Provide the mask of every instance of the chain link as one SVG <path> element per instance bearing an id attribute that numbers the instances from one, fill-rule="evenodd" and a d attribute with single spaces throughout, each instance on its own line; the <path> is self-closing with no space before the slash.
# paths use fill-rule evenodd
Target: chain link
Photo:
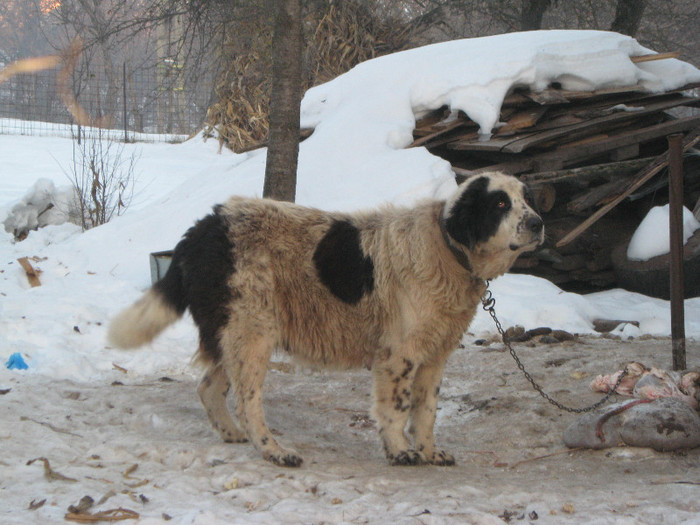
<path id="1" fill-rule="evenodd" d="M 563 411 L 580 414 L 592 411 L 600 407 L 608 401 L 616 392 L 622 381 L 628 372 L 627 366 L 625 367 L 611 390 L 601 399 L 597 402 L 587 407 L 581 408 L 577 408 L 566 406 L 549 396 L 527 371 L 511 345 L 508 341 L 504 330 L 495 313 L 495 300 L 489 288 L 490 280 L 485 280 L 486 289 L 481 299 L 484 310 L 490 314 L 503 341 L 517 365 L 525 377 L 536 391 L 551 404 Z"/>

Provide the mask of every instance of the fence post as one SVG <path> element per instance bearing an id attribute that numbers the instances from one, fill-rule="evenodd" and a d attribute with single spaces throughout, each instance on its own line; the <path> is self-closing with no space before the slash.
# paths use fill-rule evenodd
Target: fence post
<path id="1" fill-rule="evenodd" d="M 128 141 L 128 130 L 127 101 L 126 75 L 126 62 L 123 62 L 123 120 L 124 138 L 124 142 L 127 143 Z"/>
<path id="2" fill-rule="evenodd" d="M 669 222 L 670 244 L 670 263 L 669 267 L 670 285 L 672 349 L 673 370 L 684 370 L 686 366 L 686 358 L 684 320 L 684 276 L 683 233 L 683 181 L 682 134 L 675 134 L 668 137 L 669 151 Z"/>

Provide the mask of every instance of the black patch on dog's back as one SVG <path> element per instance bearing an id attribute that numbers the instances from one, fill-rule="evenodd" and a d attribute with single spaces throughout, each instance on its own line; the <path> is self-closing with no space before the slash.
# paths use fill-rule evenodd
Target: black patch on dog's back
<path id="1" fill-rule="evenodd" d="M 206 357 L 216 362 L 220 361 L 219 331 L 228 321 L 227 308 L 233 296 L 228 284 L 229 278 L 235 270 L 234 259 L 234 245 L 228 235 L 228 228 L 224 218 L 220 215 L 221 207 L 216 206 L 213 213 L 203 218 L 187 231 L 175 249 L 170 267 L 165 277 L 154 286 L 181 313 L 188 305 L 193 318 L 199 329 L 201 348 Z"/>
<path id="2" fill-rule="evenodd" d="M 331 226 L 317 246 L 313 256 L 313 260 L 321 282 L 338 298 L 347 304 L 356 304 L 364 295 L 373 291 L 374 287 L 374 267 L 372 259 L 363 253 L 360 243 L 360 231 L 348 221 L 336 221 Z"/>
<path id="3" fill-rule="evenodd" d="M 453 206 L 450 211 L 445 223 L 448 234 L 455 240 L 471 249 L 477 244 L 486 241 L 497 232 L 499 226 L 512 207 L 511 199 L 504 190 L 488 191 L 489 178 L 485 177 L 480 177 L 469 184 L 467 188 Z"/>

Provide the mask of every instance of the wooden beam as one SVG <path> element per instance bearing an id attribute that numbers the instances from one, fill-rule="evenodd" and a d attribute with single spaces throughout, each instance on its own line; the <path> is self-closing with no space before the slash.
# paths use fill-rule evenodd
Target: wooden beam
<path id="1" fill-rule="evenodd" d="M 602 207 L 561 239 L 556 243 L 556 247 L 564 246 L 575 239 L 606 214 L 618 204 L 626 197 L 631 194 L 639 188 L 668 165 L 668 152 L 658 156 L 655 161 L 637 175 L 627 189 L 620 193 L 617 197 L 607 204 Z M 689 134 L 683 142 L 683 152 L 700 142 L 700 129 L 696 129 L 693 133 Z"/>
<path id="2" fill-rule="evenodd" d="M 631 172 L 637 171 L 647 165 L 655 159 L 651 158 L 643 158 L 617 162 L 597 164 L 593 165 L 567 169 L 524 174 L 520 176 L 521 180 L 529 183 L 535 186 L 539 184 L 573 181 L 580 181 L 588 183 L 590 180 L 603 177 L 608 179 Z"/>
<path id="3" fill-rule="evenodd" d="M 29 282 L 32 287 L 37 287 L 42 285 L 39 279 L 39 272 L 33 268 L 27 257 L 22 257 L 17 260 L 25 271 Z"/>
<path id="4" fill-rule="evenodd" d="M 569 165 L 586 160 L 592 157 L 636 143 L 645 142 L 667 136 L 674 133 L 687 131 L 700 126 L 700 115 L 688 117 L 669 121 L 639 129 L 634 130 L 604 139 L 599 140 L 573 148 L 563 148 L 531 158 L 536 166 L 547 166 L 551 162 Z"/>
<path id="5" fill-rule="evenodd" d="M 643 55 L 631 57 L 630 60 L 634 63 L 638 63 L 665 59 L 676 58 L 680 56 L 680 51 L 673 51 L 675 52 L 656 53 L 658 54 Z"/>
<path id="6" fill-rule="evenodd" d="M 594 134 L 604 132 L 609 126 L 626 122 L 657 113 L 691 102 L 695 99 L 678 95 L 671 100 L 666 100 L 642 106 L 635 111 L 620 111 L 607 115 L 593 118 L 574 124 L 568 124 L 543 131 L 535 129 L 528 133 L 508 138 L 493 138 L 487 141 L 468 141 L 460 140 L 450 144 L 450 149 L 473 151 L 496 151 L 512 153 L 520 153 L 524 151 L 551 141 L 560 142 L 564 140 L 570 142 L 577 139 L 584 139 Z"/>

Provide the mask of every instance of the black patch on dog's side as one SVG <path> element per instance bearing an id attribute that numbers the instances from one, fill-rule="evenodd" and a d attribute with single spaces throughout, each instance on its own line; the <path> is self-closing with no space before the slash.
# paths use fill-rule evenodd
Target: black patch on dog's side
<path id="1" fill-rule="evenodd" d="M 471 182 L 450 210 L 445 222 L 445 226 L 448 233 L 453 239 L 471 249 L 477 244 L 484 242 L 496 233 L 502 220 L 508 213 L 512 207 L 511 199 L 504 190 L 488 191 L 489 178 L 481 177 Z"/>
<path id="2" fill-rule="evenodd" d="M 224 218 L 220 215 L 221 207 L 216 206 L 213 213 L 203 218 L 188 230 L 175 248 L 171 265 L 164 278 L 154 286 L 170 304 L 181 312 L 189 306 L 192 316 L 199 329 L 201 348 L 205 356 L 215 362 L 220 361 L 219 331 L 228 321 L 227 307 L 232 298 L 232 292 L 228 285 L 229 278 L 235 270 L 234 259 L 234 245 L 228 235 L 228 228 Z"/>
<path id="3" fill-rule="evenodd" d="M 313 261 L 321 281 L 337 298 L 348 304 L 355 304 L 361 300 L 364 295 L 372 292 L 374 288 L 374 267 L 372 259 L 364 254 L 360 245 L 360 231 L 348 221 L 336 221 L 331 226 L 317 246 L 313 256 Z"/>

